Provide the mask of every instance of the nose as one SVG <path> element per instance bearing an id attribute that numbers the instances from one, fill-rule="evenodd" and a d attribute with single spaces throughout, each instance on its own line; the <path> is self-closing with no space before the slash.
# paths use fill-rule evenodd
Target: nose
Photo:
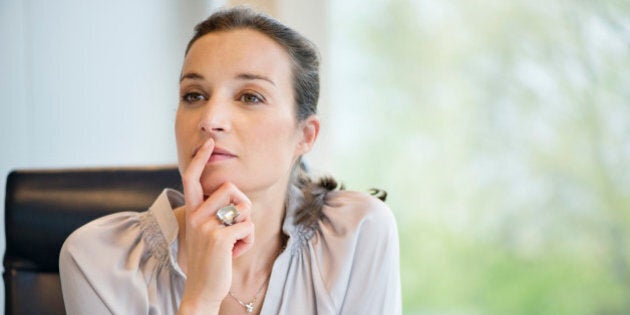
<path id="1" fill-rule="evenodd" d="M 200 130 L 206 133 L 224 133 L 230 131 L 231 123 L 231 115 L 232 115 L 229 102 L 222 100 L 217 96 L 212 96 L 214 97 L 207 102 L 202 115 L 203 115 L 199 126 Z"/>

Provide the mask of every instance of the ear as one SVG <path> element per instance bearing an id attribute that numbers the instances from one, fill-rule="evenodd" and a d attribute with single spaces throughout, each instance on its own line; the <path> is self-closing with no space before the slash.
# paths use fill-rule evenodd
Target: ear
<path id="1" fill-rule="evenodd" d="M 298 144 L 297 151 L 297 155 L 302 155 L 308 152 L 312 147 L 317 139 L 319 133 L 320 127 L 320 122 L 319 118 L 315 115 L 311 115 L 310 117 L 299 123 L 299 131 L 301 139 Z"/>

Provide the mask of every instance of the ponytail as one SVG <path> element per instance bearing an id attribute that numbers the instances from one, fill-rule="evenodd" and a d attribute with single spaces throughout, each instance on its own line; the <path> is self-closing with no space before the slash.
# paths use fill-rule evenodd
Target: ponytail
<path id="1" fill-rule="evenodd" d="M 296 211 L 295 224 L 310 227 L 316 227 L 319 220 L 323 218 L 323 208 L 327 201 L 327 196 L 329 192 L 337 190 L 343 190 L 346 188 L 337 182 L 332 176 L 324 176 L 317 179 L 312 179 L 304 162 L 299 158 L 291 176 L 292 184 L 303 194 L 302 203 L 297 207 Z M 387 195 L 386 191 L 375 188 L 369 190 L 370 194 L 385 202 Z"/>

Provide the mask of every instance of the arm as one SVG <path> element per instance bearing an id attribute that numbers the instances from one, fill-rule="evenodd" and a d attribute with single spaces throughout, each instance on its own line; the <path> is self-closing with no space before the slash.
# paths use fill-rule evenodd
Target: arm
<path id="1" fill-rule="evenodd" d="M 66 242 L 61 251 L 59 265 L 60 276 L 65 307 L 67 315 L 92 314 L 98 315 L 103 314 L 112 314 L 113 312 L 108 308 L 92 283 L 91 283 L 86 274 L 77 263 L 72 254 L 68 248 L 70 245 Z"/>
<path id="2" fill-rule="evenodd" d="M 389 208 L 380 202 L 372 204 L 378 206 L 377 211 L 371 212 L 360 225 L 358 237 L 356 241 L 356 248 L 351 267 L 347 290 L 341 308 L 341 314 L 402 314 L 402 308 L 399 262 L 399 254 L 398 235 L 395 220 Z"/>

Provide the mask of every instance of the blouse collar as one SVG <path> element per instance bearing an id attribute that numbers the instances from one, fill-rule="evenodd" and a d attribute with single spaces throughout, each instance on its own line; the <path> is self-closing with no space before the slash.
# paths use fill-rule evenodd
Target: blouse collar
<path id="1" fill-rule="evenodd" d="M 185 205 L 185 200 L 183 194 L 173 189 L 167 188 L 162 191 L 162 192 L 149 209 L 149 210 L 154 216 L 168 244 L 172 244 L 177 239 L 178 231 L 178 223 L 176 218 L 173 213 L 173 209 Z"/>

